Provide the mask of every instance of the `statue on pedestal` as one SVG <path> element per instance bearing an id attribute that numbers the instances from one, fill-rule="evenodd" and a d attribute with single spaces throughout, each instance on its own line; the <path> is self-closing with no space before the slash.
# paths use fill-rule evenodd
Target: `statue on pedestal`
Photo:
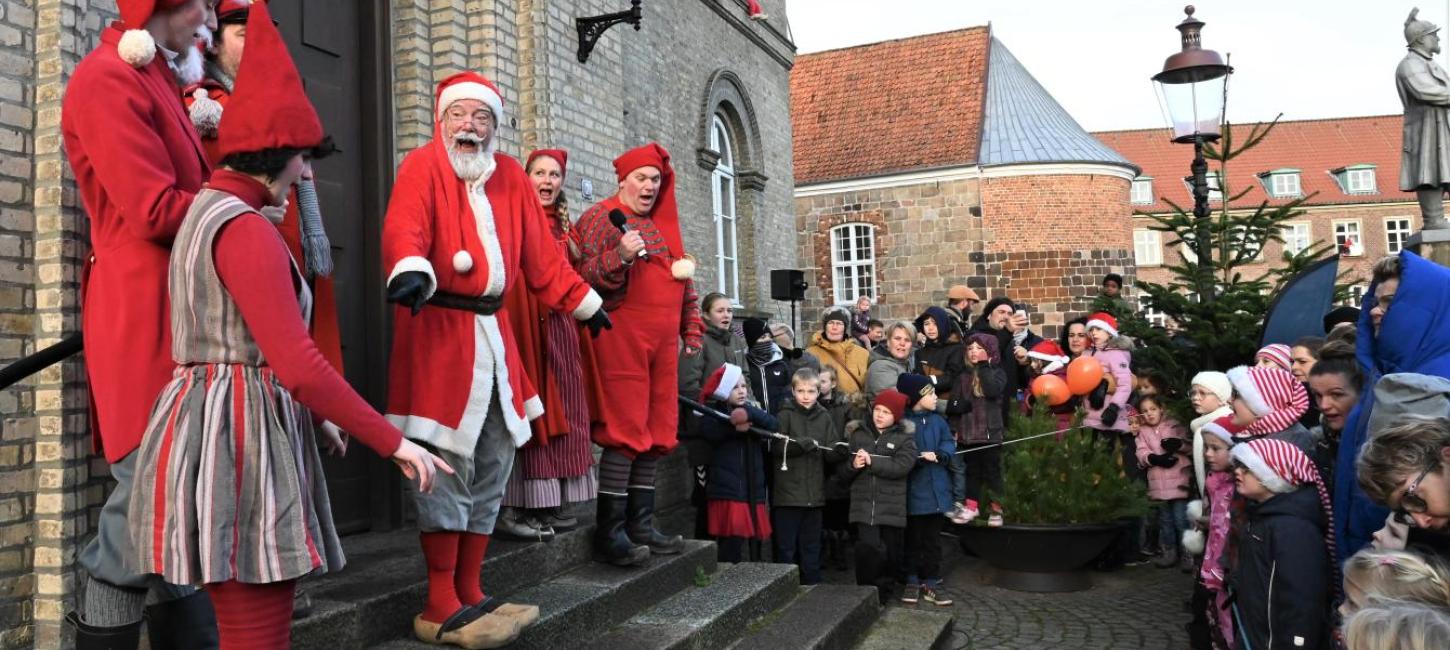
<path id="1" fill-rule="evenodd" d="M 1433 56 L 1441 51 L 1437 25 L 1417 18 L 1418 7 L 1410 12 L 1404 26 L 1404 34 L 1409 52 L 1396 69 L 1396 86 L 1404 108 L 1402 157 L 1399 184 L 1401 191 L 1416 191 L 1426 231 L 1450 228 L 1445 219 L 1443 203 L 1444 194 L 1450 187 L 1450 75 L 1433 60 Z"/>

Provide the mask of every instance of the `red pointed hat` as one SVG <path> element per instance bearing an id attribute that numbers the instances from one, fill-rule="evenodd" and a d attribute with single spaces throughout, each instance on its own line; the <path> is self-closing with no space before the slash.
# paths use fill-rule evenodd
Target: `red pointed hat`
<path id="1" fill-rule="evenodd" d="M 1098 312 L 1091 315 L 1086 325 L 1086 328 L 1098 328 L 1108 332 L 1110 336 L 1114 337 L 1118 336 L 1118 324 L 1116 318 L 1110 314 L 1105 312 Z"/>
<path id="2" fill-rule="evenodd" d="M 146 24 L 155 13 L 170 10 L 185 4 L 189 0 L 118 0 L 116 4 L 122 21 L 127 29 L 140 30 L 145 28 Z"/>
<path id="3" fill-rule="evenodd" d="M 560 166 L 561 176 L 566 174 L 567 168 L 567 152 L 560 149 L 540 149 L 530 153 L 524 166 L 526 170 L 530 168 L 536 159 L 540 157 L 549 157 L 554 159 Z"/>
<path id="4" fill-rule="evenodd" d="M 504 108 L 500 92 L 495 84 L 481 74 L 471 71 L 465 71 L 449 76 L 439 83 L 435 96 L 435 121 L 441 121 L 446 110 L 452 103 L 464 99 L 472 99 L 480 101 L 491 109 L 496 123 L 501 124 L 504 119 Z"/>
<path id="5" fill-rule="evenodd" d="M 218 148 L 222 157 L 241 152 L 253 152 L 277 148 L 309 149 L 318 146 L 324 140 L 324 132 L 320 119 L 305 93 L 300 76 L 281 36 L 273 23 L 266 3 L 255 3 L 250 10 L 247 25 L 247 42 L 231 96 L 218 128 Z"/>
<path id="6" fill-rule="evenodd" d="M 653 218 L 673 257 L 677 259 L 684 257 L 684 250 L 679 225 L 678 211 L 674 190 L 674 173 L 670 163 L 670 153 L 660 145 L 653 142 L 630 150 L 615 159 L 613 163 L 617 178 L 621 183 L 632 171 L 649 166 L 661 170 L 661 183 L 656 200 L 650 211 L 649 217 Z"/>

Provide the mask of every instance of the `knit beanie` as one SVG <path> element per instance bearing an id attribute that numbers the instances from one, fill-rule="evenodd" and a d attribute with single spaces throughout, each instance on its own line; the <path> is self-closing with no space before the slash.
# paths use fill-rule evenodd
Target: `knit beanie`
<path id="1" fill-rule="evenodd" d="M 1290 347 L 1286 345 L 1277 343 L 1268 345 L 1262 348 L 1256 353 L 1255 358 L 1256 363 L 1262 360 L 1268 360 L 1277 367 L 1287 371 L 1291 371 L 1291 359 L 1292 353 Z"/>
<path id="2" fill-rule="evenodd" d="M 1259 438 L 1235 446 L 1231 453 L 1234 459 L 1245 466 L 1266 488 L 1275 494 L 1286 494 L 1306 484 L 1313 484 L 1317 491 L 1326 523 L 1325 542 L 1329 558 L 1336 558 L 1333 513 L 1327 489 L 1315 465 L 1304 452 L 1291 443 L 1271 438 Z M 1337 564 L 1331 585 L 1339 585 Z"/>
<path id="3" fill-rule="evenodd" d="M 744 375 L 742 369 L 734 364 L 725 363 L 714 371 L 704 382 L 700 396 L 700 402 L 706 402 L 713 399 L 725 401 Z"/>
<path id="4" fill-rule="evenodd" d="M 824 311 L 822 318 L 822 327 L 832 321 L 836 321 L 840 322 L 849 330 L 852 318 L 848 310 L 842 307 L 831 307 Z"/>
<path id="5" fill-rule="evenodd" d="M 987 318 L 998 307 L 1004 305 L 1011 305 L 1012 301 L 1009 297 L 1003 296 L 998 296 L 986 302 L 982 311 L 982 318 Z"/>
<path id="6" fill-rule="evenodd" d="M 973 331 L 968 338 L 967 344 L 969 345 L 974 343 L 982 347 L 987 354 L 991 363 L 1000 363 L 1000 356 L 999 343 L 997 337 L 992 333 L 977 331 Z"/>
<path id="7" fill-rule="evenodd" d="M 1283 431 L 1298 421 L 1308 408 L 1308 397 L 1304 386 L 1287 371 L 1274 367 L 1255 367 L 1239 366 L 1228 371 L 1227 375 L 1235 390 L 1258 419 L 1244 429 L 1246 433 L 1252 435 L 1265 435 Z"/>
<path id="8" fill-rule="evenodd" d="M 760 339 L 768 330 L 766 321 L 758 318 L 745 318 L 742 324 L 743 335 L 747 345 L 755 345 Z"/>
<path id="9" fill-rule="evenodd" d="M 896 384 L 896 390 L 906 396 L 907 400 L 906 409 L 913 409 L 922 397 L 935 393 L 935 383 L 932 377 L 911 373 L 903 373 L 898 378 Z"/>
<path id="10" fill-rule="evenodd" d="M 1196 374 L 1191 381 L 1191 385 L 1201 386 L 1207 389 L 1220 399 L 1223 405 L 1228 406 L 1232 400 L 1233 386 L 1226 374 L 1214 371 L 1203 371 Z"/>
<path id="11" fill-rule="evenodd" d="M 908 405 L 908 398 L 905 394 L 893 389 L 886 389 L 876 396 L 872 404 L 873 410 L 877 407 L 885 407 L 892 413 L 894 421 L 899 421 L 903 419 Z"/>

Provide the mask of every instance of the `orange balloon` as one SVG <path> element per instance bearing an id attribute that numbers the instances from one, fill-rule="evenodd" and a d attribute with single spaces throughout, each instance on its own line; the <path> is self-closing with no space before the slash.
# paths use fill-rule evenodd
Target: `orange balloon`
<path id="1" fill-rule="evenodd" d="M 1066 383 L 1072 394 L 1080 396 L 1092 392 L 1102 381 L 1104 374 L 1104 370 L 1100 362 L 1091 356 L 1081 356 L 1069 363 L 1066 374 L 1067 378 Z"/>
<path id="2" fill-rule="evenodd" d="M 1044 400 L 1051 406 L 1057 406 L 1066 402 L 1071 396 L 1067 384 L 1057 376 L 1048 374 L 1040 376 L 1034 380 L 1031 386 L 1032 394 L 1039 399 Z"/>

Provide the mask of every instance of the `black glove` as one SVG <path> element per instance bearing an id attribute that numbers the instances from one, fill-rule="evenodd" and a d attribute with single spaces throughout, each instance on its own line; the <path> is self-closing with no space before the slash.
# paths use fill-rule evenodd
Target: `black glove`
<path id="1" fill-rule="evenodd" d="M 420 271 L 408 271 L 397 275 L 387 286 L 387 301 L 411 308 L 412 315 L 416 316 L 422 309 L 426 301 L 425 293 L 429 282 L 428 274 Z"/>
<path id="2" fill-rule="evenodd" d="M 1162 468 L 1171 468 L 1176 462 L 1176 458 L 1171 454 L 1150 454 L 1147 456 L 1149 464 Z"/>
<path id="3" fill-rule="evenodd" d="M 1100 382 L 1097 388 L 1090 392 L 1088 396 L 1088 402 L 1090 407 L 1095 410 L 1102 408 L 1107 394 L 1107 380 L 1105 379 Z"/>
<path id="4" fill-rule="evenodd" d="M 602 330 L 612 329 L 612 321 L 603 308 L 599 308 L 590 318 L 583 322 L 589 328 L 592 338 L 597 338 Z"/>
<path id="5" fill-rule="evenodd" d="M 1116 404 L 1110 404 L 1102 411 L 1100 419 L 1102 424 L 1106 427 L 1111 427 L 1116 423 L 1119 413 L 1119 406 Z"/>
<path id="6" fill-rule="evenodd" d="M 783 357 L 792 360 L 799 359 L 804 354 L 804 350 L 799 348 L 784 348 L 782 351 Z"/>
<path id="7" fill-rule="evenodd" d="M 816 440 L 811 438 L 796 438 L 791 440 L 791 442 L 797 444 L 803 452 L 808 452 L 815 451 L 819 446 Z"/>
<path id="8" fill-rule="evenodd" d="M 1183 448 L 1184 440 L 1180 438 L 1165 438 L 1160 443 L 1161 447 L 1166 454 L 1175 454 Z"/>

